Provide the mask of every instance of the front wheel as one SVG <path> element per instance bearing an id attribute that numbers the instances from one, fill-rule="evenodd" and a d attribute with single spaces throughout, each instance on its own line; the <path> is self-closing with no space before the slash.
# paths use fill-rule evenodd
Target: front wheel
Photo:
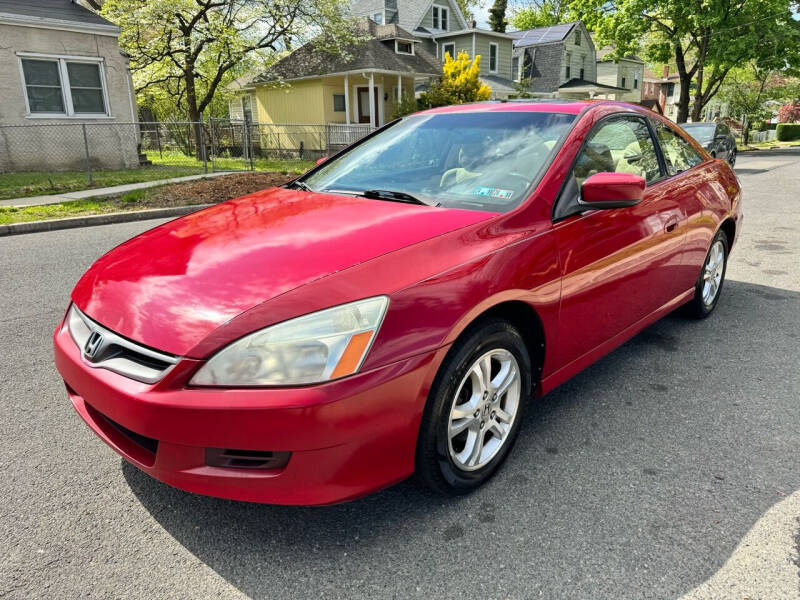
<path id="1" fill-rule="evenodd" d="M 729 156 L 728 161 L 731 167 L 734 167 L 735 165 L 737 155 L 737 151 L 738 150 L 734 149 L 730 152 Z"/>
<path id="2" fill-rule="evenodd" d="M 505 320 L 492 319 L 472 328 L 455 344 L 440 368 L 431 390 L 420 430 L 416 460 L 416 475 L 428 487 L 448 495 L 465 494 L 478 487 L 492 476 L 507 456 L 518 434 L 531 391 L 531 360 L 525 344 L 519 332 Z"/>
<path id="3" fill-rule="evenodd" d="M 719 299 L 724 281 L 728 254 L 728 243 L 727 236 L 723 231 L 719 231 L 713 239 L 696 284 L 694 298 L 686 306 L 689 316 L 700 319 L 705 318 L 712 313 Z"/>

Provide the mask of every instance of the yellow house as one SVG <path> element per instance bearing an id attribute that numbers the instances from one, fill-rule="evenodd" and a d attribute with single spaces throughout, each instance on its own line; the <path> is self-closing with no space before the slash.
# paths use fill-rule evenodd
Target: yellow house
<path id="1" fill-rule="evenodd" d="M 407 95 L 413 97 L 415 79 L 435 77 L 441 75 L 441 64 L 434 56 L 422 48 L 420 40 L 395 24 L 381 26 L 366 18 L 359 21 L 361 41 L 345 51 L 335 54 L 316 48 L 313 41 L 297 49 L 240 89 L 241 93 L 230 103 L 231 118 L 247 118 L 258 124 L 260 135 L 279 136 L 278 145 L 288 149 L 301 147 L 310 150 L 351 143 L 373 128 L 379 127 L 389 121 L 402 98 Z M 276 144 L 275 140 L 261 144 L 273 148 Z M 322 136 L 327 137 L 323 146 Z"/>

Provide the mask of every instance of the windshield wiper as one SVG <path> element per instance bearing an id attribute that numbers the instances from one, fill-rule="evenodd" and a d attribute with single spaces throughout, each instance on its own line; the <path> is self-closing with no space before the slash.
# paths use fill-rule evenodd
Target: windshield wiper
<path id="1" fill-rule="evenodd" d="M 290 182 L 284 187 L 298 189 L 309 192 L 313 192 L 313 190 L 304 182 L 298 179 Z"/>
<path id="2" fill-rule="evenodd" d="M 407 193 L 400 191 L 373 189 L 363 191 L 360 195 L 366 198 L 392 201 L 436 207 L 440 206 L 440 202 L 431 203 L 420 199 Z"/>

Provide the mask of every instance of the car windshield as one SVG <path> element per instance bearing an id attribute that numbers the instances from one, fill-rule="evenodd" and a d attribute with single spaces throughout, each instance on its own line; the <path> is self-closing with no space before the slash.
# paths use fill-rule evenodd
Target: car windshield
<path id="1" fill-rule="evenodd" d="M 408 117 L 325 164 L 316 172 L 301 180 L 310 190 L 319 192 L 363 194 L 384 200 L 411 201 L 446 207 L 505 212 L 519 205 L 561 136 L 575 120 L 575 115 L 558 113 L 497 111 L 493 112 L 466 112 L 420 115 Z"/>
<path id="2" fill-rule="evenodd" d="M 716 124 L 703 124 L 699 123 L 697 124 L 685 124 L 682 126 L 684 130 L 700 143 L 703 144 L 713 141 L 716 129 Z"/>

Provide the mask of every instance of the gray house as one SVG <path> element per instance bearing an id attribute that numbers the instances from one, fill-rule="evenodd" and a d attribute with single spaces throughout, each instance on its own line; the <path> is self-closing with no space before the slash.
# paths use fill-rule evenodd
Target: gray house
<path id="1" fill-rule="evenodd" d="M 516 81 L 527 79 L 531 80 L 531 93 L 536 96 L 585 99 L 586 98 L 614 98 L 623 90 L 617 86 L 598 83 L 596 49 L 588 31 L 581 21 L 515 32 L 508 34 L 514 38 L 512 70 Z"/>
<path id="2" fill-rule="evenodd" d="M 504 98 L 515 92 L 512 69 L 513 35 L 477 28 L 474 22 L 467 22 L 455 0 L 354 0 L 350 10 L 356 16 L 368 17 L 379 24 L 396 24 L 413 34 L 420 41 L 423 49 L 443 62 L 446 53 L 454 57 L 465 51 L 470 57 L 481 55 L 481 79 L 491 87 L 494 98 Z"/>
<path id="3" fill-rule="evenodd" d="M 90 143 L 103 150 L 92 157 L 96 167 L 119 168 L 139 165 L 134 126 L 116 127 L 110 124 L 135 122 L 137 112 L 127 57 L 121 53 L 118 43 L 119 28 L 71 0 L 0 0 L 0 126 L 26 126 L 22 128 L 6 128 L 0 138 L 0 170 L 36 170 L 45 165 L 51 169 L 83 168 L 85 164 L 84 141 L 81 127 L 52 127 L 57 124 L 86 124 Z"/>

